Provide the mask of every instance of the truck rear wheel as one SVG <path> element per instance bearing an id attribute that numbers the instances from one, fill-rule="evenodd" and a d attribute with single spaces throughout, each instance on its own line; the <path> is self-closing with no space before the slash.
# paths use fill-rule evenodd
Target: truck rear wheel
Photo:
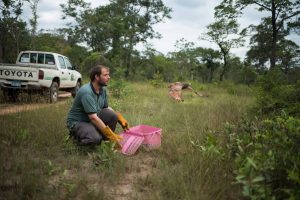
<path id="1" fill-rule="evenodd" d="M 16 102 L 18 101 L 19 91 L 12 89 L 2 89 L 4 100 L 10 102 Z"/>
<path id="2" fill-rule="evenodd" d="M 49 91 L 50 95 L 50 103 L 55 103 L 58 99 L 58 93 L 59 87 L 57 82 L 52 82 L 50 89 L 50 93 Z"/>
<path id="3" fill-rule="evenodd" d="M 76 85 L 72 90 L 72 96 L 74 99 L 81 85 L 81 83 L 79 80 L 76 84 Z"/>

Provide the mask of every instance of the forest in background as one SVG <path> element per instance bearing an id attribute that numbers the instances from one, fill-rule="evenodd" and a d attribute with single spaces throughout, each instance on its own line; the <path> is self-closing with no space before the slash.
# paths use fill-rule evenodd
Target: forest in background
<path id="1" fill-rule="evenodd" d="M 266 3 L 256 4 L 257 1 L 238 1 L 234 4 L 230 1 L 223 1 L 215 9 L 215 21 L 207 25 L 206 31 L 200 36 L 200 40 L 206 40 L 215 44 L 220 48 L 214 49 L 197 46 L 194 41 L 188 41 L 183 38 L 177 41 L 175 45 L 177 50 L 165 55 L 157 51 L 147 41 L 152 38 L 158 38 L 162 36 L 153 29 L 153 25 L 161 23 L 172 15 L 172 10 L 161 0 L 151 1 L 147 0 L 139 1 L 112 0 L 109 4 L 93 8 L 83 0 L 70 0 L 65 4 L 60 4 L 63 13 L 62 20 L 70 19 L 74 22 L 66 24 L 65 28 L 61 28 L 49 30 L 37 30 L 38 24 L 38 6 L 39 0 L 4 0 L 1 5 L 0 26 L 0 63 L 14 63 L 19 52 L 25 50 L 51 51 L 63 54 L 69 57 L 74 65 L 78 67 L 80 72 L 86 74 L 91 67 L 97 63 L 101 63 L 110 66 L 113 74 L 131 80 L 141 80 L 160 79 L 167 82 L 187 80 L 193 80 L 204 82 L 231 80 L 237 83 L 251 84 L 256 82 L 258 76 L 263 74 L 276 66 L 285 74 L 289 82 L 295 82 L 299 74 L 300 50 L 298 44 L 286 38 L 291 33 L 295 34 L 299 33 L 299 1 L 286 1 L 272 8 L 272 0 Z M 271 14 L 261 19 L 260 24 L 256 26 L 252 25 L 242 30 L 237 21 L 242 15 L 242 9 L 253 4 L 258 6 L 257 12 L 263 11 Z M 246 45 L 250 47 L 244 60 L 231 53 L 232 49 Z M 30 20 L 22 18 L 23 6 L 30 6 L 32 14 Z M 143 44 L 145 48 L 141 51 L 135 47 L 139 44 Z M 245 39 L 246 35 L 250 37 L 250 44 L 246 44 Z"/>
<path id="2" fill-rule="evenodd" d="M 206 30 L 200 38 L 216 44 L 218 48 L 214 49 L 197 46 L 194 41 L 188 41 L 183 38 L 176 42 L 177 50 L 166 55 L 156 51 L 154 47 L 147 43 L 148 39 L 161 37 L 152 29 L 154 25 L 172 16 L 172 10 L 162 0 L 111 0 L 108 4 L 93 8 L 83 0 L 69 0 L 66 4 L 62 4 L 63 18 L 73 19 L 73 23 L 67 24 L 65 28 L 50 30 L 37 30 L 39 0 L 4 0 L 1 5 L 0 26 L 0 62 L 14 63 L 19 51 L 26 50 L 54 51 L 68 56 L 81 73 L 86 76 L 90 68 L 96 64 L 101 63 L 111 68 L 112 76 L 118 83 L 114 86 L 122 92 L 119 97 L 126 94 L 126 90 L 122 90 L 126 83 L 119 80 L 148 81 L 157 87 L 162 87 L 164 82 L 183 81 L 195 82 L 200 89 L 199 83 L 208 83 L 207 88 L 213 87 L 220 88 L 237 98 L 235 102 L 242 101 L 243 92 L 237 89 L 239 84 L 246 84 L 256 100 L 255 105 L 232 123 L 222 123 L 223 129 L 212 127 L 208 130 L 203 127 L 201 138 L 197 133 L 196 123 L 190 123 L 187 129 L 194 128 L 193 138 L 184 144 L 184 149 L 193 156 L 169 157 L 167 150 L 173 145 L 166 146 L 163 153 L 166 171 L 165 179 L 173 182 L 160 182 L 159 178 L 150 180 L 166 189 L 162 191 L 152 183 L 154 190 L 159 191 L 162 199 L 175 191 L 183 198 L 188 194 L 193 195 L 198 188 L 196 186 L 202 176 L 192 169 L 175 177 L 167 173 L 171 165 L 175 163 L 185 170 L 189 167 L 179 160 L 202 169 L 203 165 L 196 158 L 208 157 L 207 169 L 216 172 L 209 166 L 213 165 L 228 177 L 218 179 L 222 183 L 226 183 L 227 178 L 233 176 L 234 183 L 239 189 L 239 194 L 251 199 L 300 199 L 300 193 L 300 88 L 299 45 L 288 39 L 289 34 L 300 34 L 300 0 L 223 0 L 214 9 L 214 22 L 208 24 Z M 243 10 L 248 7 L 256 8 L 255 12 L 263 12 L 268 14 L 262 18 L 257 26 L 252 25 L 242 30 L 237 20 L 243 16 Z M 245 45 L 250 46 L 244 61 L 230 52 L 234 49 Z M 21 16 L 24 4 L 30 4 L 32 16 L 28 25 Z M 175 187 L 189 181 L 192 176 L 194 184 L 180 191 Z M 224 117 L 232 105 L 228 103 L 221 108 Z M 136 47 L 141 43 L 145 45 L 145 50 L 139 51 Z M 250 43 L 246 44 L 245 39 L 250 36 Z M 197 117 L 199 113 L 195 111 L 191 114 Z M 197 199 L 197 193 L 190 199 Z M 218 122 L 213 126 L 220 126 Z M 175 144 L 173 150 L 178 149 Z"/>

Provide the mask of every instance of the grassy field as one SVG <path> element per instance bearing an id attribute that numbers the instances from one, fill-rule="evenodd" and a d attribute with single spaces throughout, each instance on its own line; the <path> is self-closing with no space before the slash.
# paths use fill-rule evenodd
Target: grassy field
<path id="1" fill-rule="evenodd" d="M 110 144 L 106 143 L 93 149 L 78 147 L 68 138 L 68 132 L 65 125 L 66 116 L 72 102 L 72 98 L 55 105 L 50 105 L 30 111 L 0 116 L 0 125 L 1 129 L 0 140 L 0 199 L 235 199 L 239 198 L 239 188 L 233 185 L 231 162 L 222 156 L 222 152 L 214 147 L 214 137 L 225 138 L 223 131 L 225 122 L 234 123 L 238 122 L 254 101 L 250 89 L 245 86 L 226 85 L 222 87 L 215 85 L 207 85 L 193 84 L 194 88 L 209 96 L 201 98 L 189 92 L 184 93 L 184 103 L 173 102 L 167 95 L 167 88 L 157 88 L 145 83 L 128 83 L 125 97 L 121 99 L 110 98 L 111 106 L 121 111 L 132 126 L 140 124 L 145 124 L 163 128 L 162 147 L 158 150 L 149 152 L 141 148 L 135 156 L 127 157 L 111 150 Z M 211 143 L 211 148 L 204 149 L 207 142 Z M 122 130 L 118 128 L 118 133 Z"/>

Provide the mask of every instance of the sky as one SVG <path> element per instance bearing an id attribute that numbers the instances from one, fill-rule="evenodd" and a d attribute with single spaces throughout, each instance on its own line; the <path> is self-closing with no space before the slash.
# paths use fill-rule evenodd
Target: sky
<path id="1" fill-rule="evenodd" d="M 157 51 L 167 54 L 168 52 L 176 50 L 175 45 L 176 41 L 184 37 L 188 41 L 193 42 L 199 46 L 208 48 L 209 47 L 216 49 L 218 48 L 215 44 L 205 41 L 199 39 L 199 36 L 205 32 L 207 25 L 213 22 L 214 7 L 219 4 L 222 0 L 163 0 L 166 6 L 170 7 L 172 10 L 171 17 L 173 18 L 164 20 L 164 22 L 154 25 L 154 30 L 158 32 L 162 35 L 162 39 L 153 39 L 149 41 Z M 67 2 L 67 0 L 40 0 L 38 7 L 38 29 L 50 29 L 66 27 L 67 20 L 62 20 L 62 12 L 59 4 Z M 258 24 L 261 18 L 267 14 L 265 13 L 261 13 L 257 11 L 255 7 L 249 7 L 244 10 L 244 14 L 239 20 L 242 29 L 251 24 Z M 244 59 L 246 53 L 249 48 L 249 38 L 243 47 L 232 49 L 231 53 L 232 53 Z M 108 0 L 86 0 L 86 2 L 90 2 L 92 7 L 96 7 L 108 3 Z M 24 10 L 23 17 L 27 19 L 31 18 L 31 12 L 28 6 L 25 5 Z M 300 45 L 300 37 L 294 34 L 288 37 Z M 139 45 L 137 49 L 143 49 L 143 45 Z"/>

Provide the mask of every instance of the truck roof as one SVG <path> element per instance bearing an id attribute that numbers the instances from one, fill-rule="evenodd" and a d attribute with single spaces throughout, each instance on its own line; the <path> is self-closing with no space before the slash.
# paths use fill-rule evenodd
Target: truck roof
<path id="1" fill-rule="evenodd" d="M 31 50 L 27 50 L 25 51 L 21 51 L 20 54 L 23 53 L 45 53 L 52 54 L 60 56 L 67 57 L 65 56 L 64 55 L 52 52 L 42 51 L 35 51 Z"/>

